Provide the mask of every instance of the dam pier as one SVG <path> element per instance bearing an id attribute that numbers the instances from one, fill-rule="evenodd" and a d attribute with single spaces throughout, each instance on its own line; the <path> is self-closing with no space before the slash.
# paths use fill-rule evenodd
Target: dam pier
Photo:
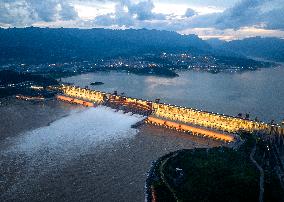
<path id="1" fill-rule="evenodd" d="M 215 113 L 184 107 L 164 103 L 160 103 L 158 99 L 155 101 L 150 101 L 118 95 L 117 92 L 111 93 L 107 93 L 90 89 L 67 85 L 62 85 L 57 89 L 62 94 L 57 95 L 57 99 L 71 103 L 80 104 L 89 107 L 93 107 L 96 105 L 104 105 L 119 110 L 123 110 L 125 113 L 130 112 L 146 116 L 145 122 L 151 124 L 169 128 L 180 131 L 215 139 L 227 142 L 232 142 L 237 140 L 237 133 L 240 131 L 251 133 L 257 132 L 258 133 L 272 134 L 284 138 L 284 128 L 280 126 L 257 121 Z"/>

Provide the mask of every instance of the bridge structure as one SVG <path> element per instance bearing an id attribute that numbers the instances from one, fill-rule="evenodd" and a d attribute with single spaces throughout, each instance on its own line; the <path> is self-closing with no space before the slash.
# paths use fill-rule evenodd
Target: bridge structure
<path id="1" fill-rule="evenodd" d="M 120 109 L 147 116 L 146 122 L 179 130 L 205 136 L 230 142 L 235 140 L 236 136 L 234 135 L 241 131 L 250 132 L 248 133 L 259 132 L 269 134 L 278 135 L 284 137 L 284 128 L 280 126 L 236 117 L 210 112 L 179 106 L 145 100 L 123 96 L 116 93 L 107 93 L 90 89 L 67 85 L 63 85 L 59 88 L 64 95 L 73 98 L 84 100 L 86 102 L 92 102 L 101 105 L 105 105 L 113 108 Z"/>

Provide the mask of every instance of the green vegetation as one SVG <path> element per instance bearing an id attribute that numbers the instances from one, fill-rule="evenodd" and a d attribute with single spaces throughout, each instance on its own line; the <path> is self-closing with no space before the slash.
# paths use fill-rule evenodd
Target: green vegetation
<path id="1" fill-rule="evenodd" d="M 236 150 L 229 148 L 223 147 L 208 149 L 206 148 L 190 150 L 182 150 L 164 157 L 157 162 L 148 178 L 152 178 L 147 186 L 152 188 L 155 192 L 157 201 L 178 201 L 259 201 L 259 184 L 260 174 L 257 168 L 250 159 L 250 154 L 255 144 L 257 145 L 257 151 L 254 157 L 257 161 L 264 150 L 259 147 L 259 143 L 253 135 L 249 134 L 243 134 L 242 137 L 246 139 L 245 143 Z M 265 172 L 264 197 L 264 201 L 282 201 L 283 192 L 276 176 L 273 172 Z M 262 162 L 258 162 L 262 167 Z"/>
<path id="2" fill-rule="evenodd" d="M 259 176 L 258 172 L 254 166 L 249 160 L 248 158 L 238 154 L 238 152 L 225 148 L 215 148 L 213 149 L 198 149 L 190 151 L 181 152 L 176 158 L 169 159 L 163 169 L 166 178 L 178 199 L 193 201 L 258 201 L 258 180 Z M 176 172 L 176 168 L 181 168 L 184 172 L 184 176 L 179 177 L 179 172 Z M 250 192 L 246 193 L 248 189 Z"/>
<path id="3" fill-rule="evenodd" d="M 0 98 L 2 97 L 13 96 L 11 95 L 21 94 L 31 96 L 47 96 L 45 97 L 52 96 L 48 92 L 41 90 L 43 91 L 34 90 L 29 87 L 33 86 L 31 85 L 40 86 L 44 88 L 51 85 L 56 85 L 60 84 L 54 79 L 49 77 L 47 77 L 40 75 L 36 75 L 28 73 L 21 73 L 13 71 L 7 70 L 2 70 L 4 71 L 0 71 Z"/>
<path id="4" fill-rule="evenodd" d="M 58 82 L 50 77 L 39 75 L 28 73 L 21 73 L 9 70 L 2 70 L 4 71 L 0 71 L 0 85 L 3 86 L 1 85 L 5 86 L 11 84 L 17 84 L 25 82 L 30 82 L 35 84 L 33 85 L 38 85 L 46 87 L 46 86 L 53 85 L 58 85 Z"/>
<path id="5" fill-rule="evenodd" d="M 264 201 L 283 201 L 284 197 L 284 192 L 281 187 L 281 184 L 277 175 L 276 172 L 279 168 L 276 168 L 280 165 L 276 163 L 278 161 L 275 155 L 275 149 L 277 146 L 277 144 L 271 142 L 260 138 L 258 139 L 257 140 L 257 146 L 256 153 L 254 157 L 255 160 L 260 164 L 264 171 L 265 176 L 264 189 Z"/>
<path id="6" fill-rule="evenodd" d="M 56 79 L 64 78 L 74 76 L 81 74 L 81 72 L 76 73 L 72 72 L 53 72 L 48 74 L 51 78 Z"/>

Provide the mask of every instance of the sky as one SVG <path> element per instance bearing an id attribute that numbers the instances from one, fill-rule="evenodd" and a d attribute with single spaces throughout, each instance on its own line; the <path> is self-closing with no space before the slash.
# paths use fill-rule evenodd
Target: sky
<path id="1" fill-rule="evenodd" d="M 284 38 L 284 0 L 0 0 L 0 27 L 26 27 L 30 26 L 47 27 L 104 28 L 117 29 L 142 28 L 164 30 L 175 31 L 182 34 L 196 34 L 203 39 L 218 38 L 225 40 L 230 40 L 239 39 L 256 36 Z"/>

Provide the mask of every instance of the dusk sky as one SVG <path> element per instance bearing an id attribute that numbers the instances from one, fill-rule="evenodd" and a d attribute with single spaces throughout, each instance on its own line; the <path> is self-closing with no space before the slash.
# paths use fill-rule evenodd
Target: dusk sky
<path id="1" fill-rule="evenodd" d="M 183 34 L 196 34 L 200 37 L 205 39 L 210 38 L 219 38 L 227 40 L 257 36 L 274 36 L 284 38 L 284 0 L 180 0 L 116 0 L 43 0 L 0 0 L 0 26 L 5 28 L 10 27 L 24 27 L 29 26 L 52 27 L 61 27 L 94 28 L 99 27 L 116 29 L 139 28 L 143 28 L 176 31 Z"/>

